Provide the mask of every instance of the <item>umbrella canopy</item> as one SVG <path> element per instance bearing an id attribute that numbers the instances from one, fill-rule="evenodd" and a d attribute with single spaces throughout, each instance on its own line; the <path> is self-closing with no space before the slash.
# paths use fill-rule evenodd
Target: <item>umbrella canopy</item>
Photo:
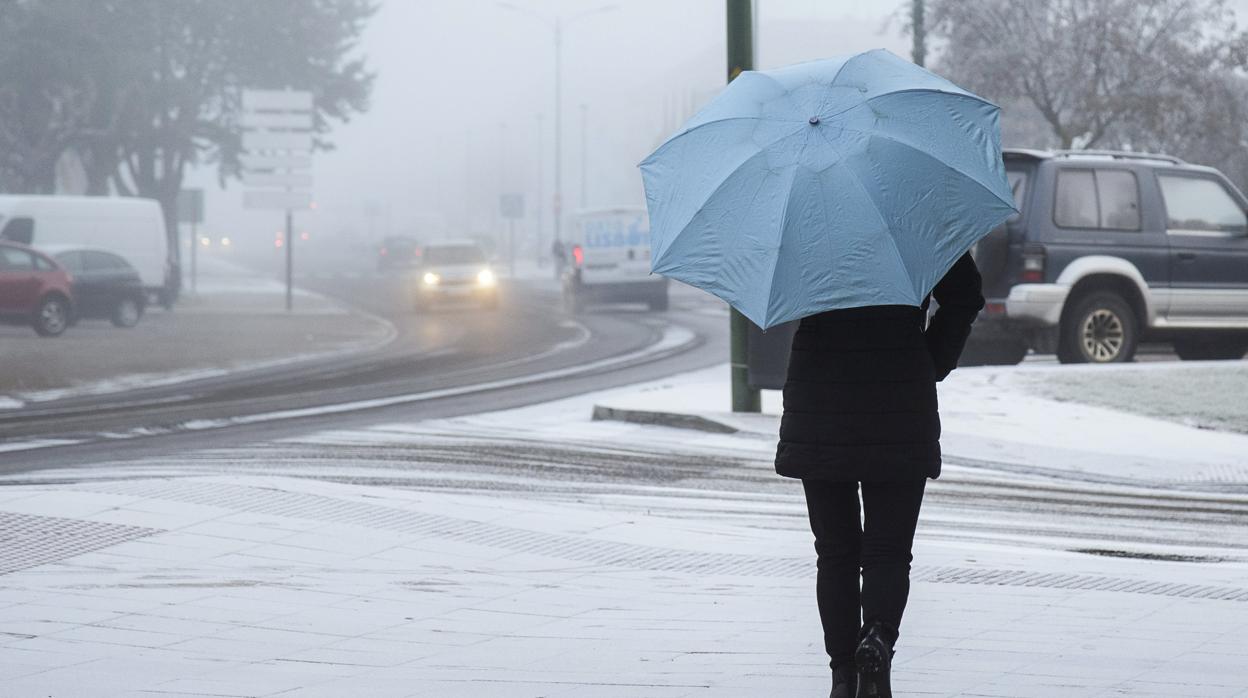
<path id="1" fill-rule="evenodd" d="M 746 71 L 641 164 L 652 234 L 652 271 L 697 287 L 722 298 L 762 328 L 828 310 L 875 305 L 919 305 L 954 262 L 980 238 L 1016 211 L 1001 159 L 998 107 L 882 49 L 761 72 Z"/>

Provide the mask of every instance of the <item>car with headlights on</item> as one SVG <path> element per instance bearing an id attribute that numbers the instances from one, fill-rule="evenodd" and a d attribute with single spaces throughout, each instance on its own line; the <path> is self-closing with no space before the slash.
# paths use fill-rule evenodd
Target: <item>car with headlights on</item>
<path id="1" fill-rule="evenodd" d="M 420 266 L 417 268 L 415 302 L 417 308 L 424 308 L 443 303 L 476 303 L 490 310 L 498 305 L 498 281 L 482 247 L 472 242 L 444 242 L 426 245 L 423 249 Z"/>

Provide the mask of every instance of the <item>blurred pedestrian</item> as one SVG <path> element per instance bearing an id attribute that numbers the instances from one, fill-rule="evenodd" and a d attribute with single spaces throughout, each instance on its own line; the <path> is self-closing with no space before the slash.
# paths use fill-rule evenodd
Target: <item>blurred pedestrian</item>
<path id="1" fill-rule="evenodd" d="M 794 338 L 784 395 L 784 411 L 775 466 L 780 475 L 802 479 L 817 556 L 816 598 L 833 673 L 833 698 L 891 696 L 890 667 L 908 595 L 912 545 L 927 478 L 939 477 L 941 466 L 936 385 L 955 368 L 976 316 L 984 305 L 980 275 L 970 254 L 963 255 L 932 291 L 939 308 L 924 331 L 929 297 L 921 307 L 888 305 L 828 311 L 802 319 Z M 860 523 L 859 489 L 866 525 Z"/>
<path id="2" fill-rule="evenodd" d="M 552 242 L 551 249 L 551 255 L 554 260 L 554 272 L 556 281 L 561 279 L 567 259 L 567 254 L 564 242 L 560 239 L 556 239 Z"/>

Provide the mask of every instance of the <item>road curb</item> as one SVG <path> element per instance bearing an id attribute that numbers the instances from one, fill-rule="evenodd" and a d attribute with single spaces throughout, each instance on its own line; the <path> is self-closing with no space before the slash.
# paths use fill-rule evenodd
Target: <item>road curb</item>
<path id="1" fill-rule="evenodd" d="M 733 426 L 698 415 L 668 412 L 617 408 L 601 405 L 593 405 L 592 421 L 616 421 L 656 426 L 661 426 L 723 434 L 735 434 L 742 431 Z"/>

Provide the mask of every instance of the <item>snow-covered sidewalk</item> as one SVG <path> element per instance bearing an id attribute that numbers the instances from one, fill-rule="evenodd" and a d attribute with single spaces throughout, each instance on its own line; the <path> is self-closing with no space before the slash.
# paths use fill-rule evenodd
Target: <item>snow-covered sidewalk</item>
<path id="1" fill-rule="evenodd" d="M 682 520 L 590 505 L 442 493 L 416 493 L 294 479 L 245 476 L 10 486 L 0 492 L 6 575 L 0 578 L 0 674 L 5 696 L 211 695 L 216 696 L 816 696 L 828 690 L 811 585 L 814 572 L 808 533 L 797 526 L 726 520 Z M 951 542 L 919 540 L 911 605 L 895 665 L 898 695 L 1053 696 L 1248 696 L 1248 572 L 1246 568 L 1123 560 Z"/>
<path id="2" fill-rule="evenodd" d="M 939 385 L 943 448 L 947 463 L 1100 482 L 1248 492 L 1248 434 L 1213 430 L 1210 424 L 1238 424 L 1248 402 L 1235 381 L 1248 381 L 1248 364 L 1221 362 L 1175 364 L 1158 362 L 1121 367 L 1078 368 L 1037 365 L 959 369 Z M 733 414 L 724 410 L 730 403 L 727 365 L 598 396 L 599 416 L 644 420 L 647 412 L 656 416 L 651 423 L 677 423 L 679 416 L 693 416 L 737 430 L 771 438 L 778 432 L 781 403 L 779 392 L 764 391 L 762 415 Z"/>

